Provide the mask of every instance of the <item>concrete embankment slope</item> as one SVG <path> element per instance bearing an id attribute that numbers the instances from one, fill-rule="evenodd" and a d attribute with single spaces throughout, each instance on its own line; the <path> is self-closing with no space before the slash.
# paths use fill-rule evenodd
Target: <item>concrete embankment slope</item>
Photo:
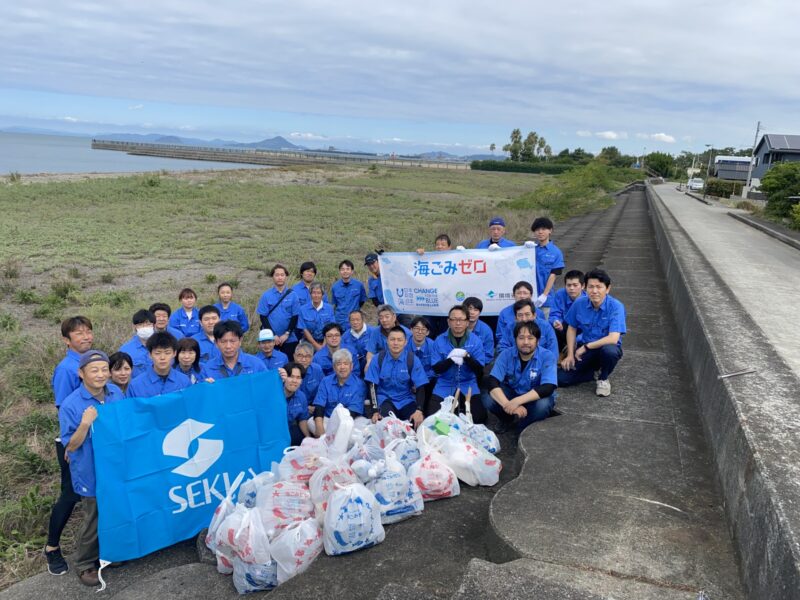
<path id="1" fill-rule="evenodd" d="M 778 272 L 797 257 L 781 258 L 792 249 L 725 216 L 718 220 L 712 210 L 687 199 L 685 205 L 673 198 L 669 186 L 646 187 L 661 260 L 684 349 L 690 364 L 706 437 L 712 450 L 730 527 L 740 556 L 743 581 L 748 598 L 792 600 L 800 598 L 800 387 L 798 377 L 780 354 L 797 356 L 797 335 L 791 348 L 787 347 L 779 330 L 773 334 L 769 314 L 788 309 L 779 298 L 799 275 L 793 268 L 783 277 Z M 735 240 L 745 247 L 745 254 L 762 257 L 758 263 L 741 259 L 734 252 L 718 253 L 711 247 L 701 250 L 713 237 Z M 784 328 L 797 328 L 796 291 L 791 296 L 792 318 L 784 321 Z M 747 369 L 755 369 L 755 373 L 722 379 L 718 376 Z M 762 235 L 752 242 L 745 235 Z M 722 278 L 719 271 L 731 274 Z"/>

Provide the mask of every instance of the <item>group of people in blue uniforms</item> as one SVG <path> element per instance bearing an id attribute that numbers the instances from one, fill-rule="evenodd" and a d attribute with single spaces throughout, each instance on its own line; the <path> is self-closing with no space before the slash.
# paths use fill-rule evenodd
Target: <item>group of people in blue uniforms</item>
<path id="1" fill-rule="evenodd" d="M 251 326 L 247 311 L 233 300 L 234 287 L 228 283 L 218 285 L 218 302 L 197 308 L 197 294 L 188 287 L 180 291 L 175 312 L 167 303 L 155 303 L 132 314 L 133 336 L 110 356 L 93 347 L 92 323 L 81 315 L 63 321 L 61 331 L 68 353 L 55 369 L 52 382 L 61 431 L 56 447 L 62 469 L 62 494 L 53 509 L 45 553 L 51 574 L 64 574 L 69 568 L 59 549 L 60 535 L 75 504 L 82 499 L 87 517 L 79 538 L 77 569 L 83 584 L 97 585 L 96 509 L 90 427 L 98 404 L 170 393 L 193 385 L 277 368 L 283 381 L 293 445 L 308 436 L 322 436 L 335 406 L 343 404 L 360 425 L 393 414 L 418 426 L 425 416 L 435 413 L 447 396 L 457 396 L 460 410 L 469 412 L 476 423 L 487 422 L 489 413 L 496 415 L 498 430 L 521 429 L 555 413 L 556 388 L 596 380 L 596 395 L 610 395 L 609 377 L 622 355 L 622 337 L 625 333 L 625 307 L 609 294 L 612 280 L 603 270 L 567 271 L 562 289 L 553 290 L 565 267 L 562 252 L 550 239 L 554 223 L 541 216 L 531 226 L 535 240 L 523 244 L 536 252 L 536 282 L 518 281 L 512 288 L 514 302 L 502 310 L 496 320 L 481 318 L 483 302 L 471 296 L 439 318 L 399 314 L 383 301 L 378 253 L 369 253 L 363 262 L 369 273 L 367 287 L 355 277 L 355 265 L 348 259 L 338 264 L 340 278 L 330 287 L 330 297 L 316 277 L 318 270 L 312 261 L 301 264 L 298 283 L 289 286 L 290 270 L 280 263 L 270 269 L 273 286 L 262 294 L 256 307 L 258 353 L 243 352 L 242 339 Z M 489 236 L 476 247 L 495 252 L 516 244 L 505 238 L 505 221 L 499 216 L 489 222 Z M 363 307 L 369 299 L 376 308 L 378 324 L 369 326 Z M 451 250 L 451 239 L 445 233 L 436 238 L 435 250 Z"/>

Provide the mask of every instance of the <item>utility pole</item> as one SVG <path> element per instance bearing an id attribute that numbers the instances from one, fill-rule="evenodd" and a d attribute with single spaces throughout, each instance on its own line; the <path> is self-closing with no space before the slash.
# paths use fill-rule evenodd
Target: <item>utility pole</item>
<path id="1" fill-rule="evenodd" d="M 746 183 L 742 190 L 742 198 L 746 198 L 751 186 L 751 182 L 753 166 L 755 159 L 755 151 L 758 140 L 760 129 L 760 121 L 758 121 L 757 126 L 754 142 L 751 154 Z"/>
<path id="2" fill-rule="evenodd" d="M 704 144 L 709 150 L 709 154 L 707 167 L 706 178 L 704 185 L 704 192 L 703 197 L 705 198 L 707 194 L 708 185 L 710 176 L 710 171 L 711 161 L 713 153 L 713 144 Z"/>

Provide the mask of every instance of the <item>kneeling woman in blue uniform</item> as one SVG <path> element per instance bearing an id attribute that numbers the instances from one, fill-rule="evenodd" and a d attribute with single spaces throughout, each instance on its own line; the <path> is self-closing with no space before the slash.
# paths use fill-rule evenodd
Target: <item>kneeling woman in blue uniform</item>
<path id="1" fill-rule="evenodd" d="M 516 422 L 519 432 L 534 421 L 542 420 L 552 415 L 555 403 L 557 379 L 556 356 L 538 344 L 542 332 L 534 321 L 516 323 L 514 330 L 515 346 L 500 352 L 489 376 L 488 387 L 492 403 L 486 408 L 498 416 L 501 423 L 501 430 L 506 430 Z"/>

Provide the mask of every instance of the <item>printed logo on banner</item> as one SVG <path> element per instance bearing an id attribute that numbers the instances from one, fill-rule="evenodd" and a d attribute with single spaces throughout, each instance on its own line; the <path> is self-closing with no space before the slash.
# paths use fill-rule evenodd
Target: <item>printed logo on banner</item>
<path id="1" fill-rule="evenodd" d="M 189 459 L 171 471 L 174 473 L 192 478 L 198 477 L 208 470 L 222 455 L 224 444 L 222 440 L 199 438 L 195 454 L 190 457 L 189 453 L 192 442 L 215 425 L 204 423 L 191 419 L 187 419 L 165 435 L 162 447 L 163 455 Z"/>
<path id="2" fill-rule="evenodd" d="M 492 299 L 495 297 L 496 293 L 492 290 L 489 290 L 486 295 L 491 299 Z"/>
<path id="3" fill-rule="evenodd" d="M 466 297 L 465 293 L 462 291 L 458 291 L 457 293 L 456 291 L 455 297 L 457 301 L 462 302 Z"/>

